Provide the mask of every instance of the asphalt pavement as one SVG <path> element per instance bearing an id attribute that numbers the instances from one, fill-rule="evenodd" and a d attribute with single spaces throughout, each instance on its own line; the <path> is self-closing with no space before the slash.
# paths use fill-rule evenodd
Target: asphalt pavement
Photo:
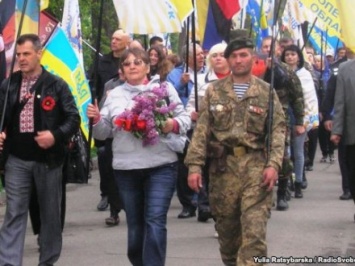
<path id="1" fill-rule="evenodd" d="M 273 265 L 304 265 L 312 259 L 315 265 L 347 265 L 355 265 L 355 242 L 354 203 L 350 200 L 344 201 L 338 200 L 341 193 L 341 180 L 338 164 L 318 163 L 321 158 L 317 157 L 313 172 L 307 172 L 309 186 L 304 192 L 304 199 L 291 198 L 289 210 L 284 212 L 273 210 L 268 225 L 267 239 L 268 243 L 268 257 L 263 259 Z M 109 216 L 109 211 L 97 211 L 96 206 L 100 199 L 98 170 L 93 170 L 92 177 L 87 185 L 67 184 L 67 207 L 66 222 L 63 237 L 63 250 L 57 266 L 130 266 L 126 255 L 127 241 L 127 228 L 124 212 L 120 214 L 121 221 L 119 226 L 107 227 L 104 222 L 105 218 Z M 206 223 L 197 222 L 197 218 L 178 219 L 177 216 L 181 209 L 178 199 L 174 196 L 168 215 L 168 244 L 166 266 L 216 266 L 223 265 L 220 259 L 218 241 L 214 236 L 214 224 L 212 220 Z M 38 248 L 36 238 L 32 233 L 29 223 L 25 243 L 24 266 L 33 266 L 38 264 Z M 5 207 L 0 205 L 0 225 L 4 217 Z"/>

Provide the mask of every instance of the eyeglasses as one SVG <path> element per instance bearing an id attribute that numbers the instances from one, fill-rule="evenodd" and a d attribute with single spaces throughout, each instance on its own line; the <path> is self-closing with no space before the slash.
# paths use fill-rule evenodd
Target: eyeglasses
<path id="1" fill-rule="evenodd" d="M 211 56 L 213 58 L 217 58 L 218 56 L 223 57 L 224 57 L 224 53 L 212 53 Z"/>
<path id="2" fill-rule="evenodd" d="M 141 66 L 143 63 L 144 62 L 140 59 L 135 59 L 131 61 L 125 61 L 121 64 L 125 67 L 129 67 L 132 63 L 136 66 Z"/>

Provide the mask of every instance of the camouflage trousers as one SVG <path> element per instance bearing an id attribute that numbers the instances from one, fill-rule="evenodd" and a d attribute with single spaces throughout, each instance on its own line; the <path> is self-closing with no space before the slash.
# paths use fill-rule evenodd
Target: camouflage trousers
<path id="1" fill-rule="evenodd" d="M 291 159 L 290 142 L 291 144 L 291 133 L 290 128 L 288 125 L 286 130 L 285 137 L 285 142 L 284 155 L 281 169 L 279 173 L 279 179 L 287 179 L 292 175 L 293 169 L 293 163 Z"/>
<path id="2" fill-rule="evenodd" d="M 225 265 L 231 266 L 260 265 L 255 262 L 253 257 L 258 256 L 267 256 L 266 233 L 267 224 L 272 204 L 272 192 L 267 192 L 266 189 L 261 187 L 265 158 L 263 152 L 256 151 L 245 155 L 240 158 L 232 156 L 227 156 L 227 170 L 222 173 L 210 173 L 209 199 L 212 213 L 216 219 L 216 227 L 219 237 L 220 251 L 222 259 Z"/>

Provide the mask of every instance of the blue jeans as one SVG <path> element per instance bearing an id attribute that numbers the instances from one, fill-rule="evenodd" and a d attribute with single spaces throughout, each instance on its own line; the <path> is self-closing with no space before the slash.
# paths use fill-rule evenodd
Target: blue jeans
<path id="1" fill-rule="evenodd" d="M 128 257 L 133 266 L 159 266 L 165 264 L 167 241 L 167 231 L 166 227 L 167 219 L 167 214 L 175 188 L 177 173 L 177 163 L 173 163 L 146 169 L 130 170 L 114 170 L 115 179 L 119 188 L 119 192 L 126 215 L 128 230 Z"/>
<path id="2" fill-rule="evenodd" d="M 305 161 L 304 150 L 304 145 L 307 134 L 307 132 L 304 133 L 298 136 L 294 136 L 292 145 L 293 145 L 294 160 L 294 164 L 295 180 L 296 182 L 301 183 L 303 179 L 304 161 Z"/>

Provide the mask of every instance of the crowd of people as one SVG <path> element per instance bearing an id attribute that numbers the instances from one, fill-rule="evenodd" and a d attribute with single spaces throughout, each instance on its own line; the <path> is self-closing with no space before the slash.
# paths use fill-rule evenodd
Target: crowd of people
<path id="1" fill-rule="evenodd" d="M 162 38 L 154 35 L 147 50 L 139 40 L 133 40 L 120 28 L 112 34 L 109 53 L 99 59 L 98 68 L 89 72 L 96 101 L 87 107 L 87 115 L 92 121 L 99 168 L 101 199 L 97 206 L 98 211 L 110 210 L 110 216 L 104 219 L 108 226 L 119 226 L 121 210 L 125 212 L 128 230 L 127 256 L 132 265 L 165 265 L 167 244 L 167 215 L 175 189 L 181 206 L 180 219 L 196 217 L 198 222 L 214 221 L 222 260 L 225 265 L 255 265 L 254 256 L 267 256 L 266 229 L 273 203 L 278 211 L 287 211 L 291 197 L 301 199 L 308 185 L 306 174 L 313 169 L 318 140 L 322 154 L 321 163 L 335 163 L 334 151 L 338 148 L 338 159 L 342 177 L 342 201 L 355 197 L 355 169 L 350 159 L 355 151 L 355 142 L 351 120 L 354 114 L 353 99 L 354 80 L 350 73 L 354 70 L 353 54 L 349 49 L 339 48 L 335 58 L 328 52 L 324 55 L 317 55 L 312 47 L 305 47 L 306 55 L 289 37 L 277 41 L 269 37 L 263 38 L 260 50 L 256 52 L 253 40 L 245 36 L 239 36 L 228 43 L 215 44 L 207 52 L 197 43 L 190 43 L 183 47 L 179 55 L 169 53 Z M 64 148 L 70 137 L 78 131 L 80 118 L 67 84 L 49 73 L 40 64 L 41 46 L 37 35 L 28 34 L 20 37 L 16 44 L 19 71 L 12 73 L 8 101 L 5 96 L 8 79 L 3 82 L 0 89 L 0 111 L 6 103 L 5 130 L 0 135 L 0 148 L 9 155 L 5 165 L 5 180 L 7 200 L 5 219 L 0 231 L 0 252 L 0 265 L 21 265 L 22 261 L 28 209 L 33 186 L 35 186 L 39 205 L 40 229 L 38 240 L 40 251 L 39 265 L 53 265 L 59 258 L 62 244 L 63 210 L 60 203 L 62 199 L 62 167 L 65 156 Z M 276 201 L 272 196 L 273 186 L 277 186 Z M 155 115 L 159 108 L 159 120 Z"/>

